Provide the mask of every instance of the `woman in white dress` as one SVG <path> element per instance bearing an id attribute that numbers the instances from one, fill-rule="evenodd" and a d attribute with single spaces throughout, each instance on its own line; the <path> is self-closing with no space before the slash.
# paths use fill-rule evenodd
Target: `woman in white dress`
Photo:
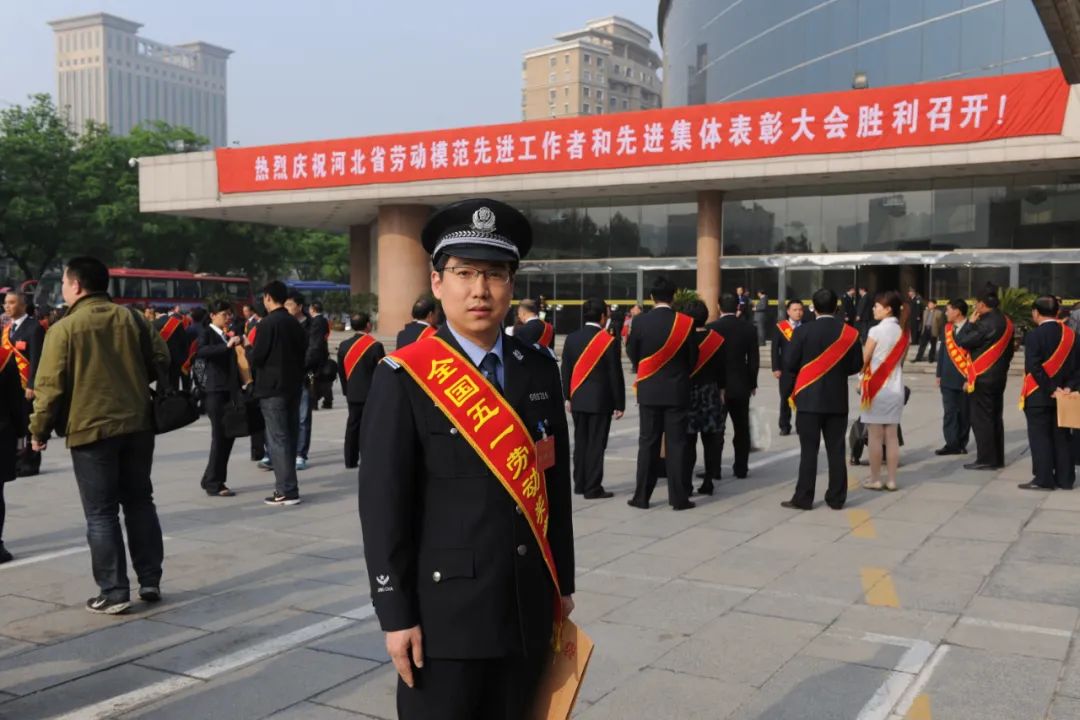
<path id="1" fill-rule="evenodd" d="M 906 350 L 868 406 L 864 405 L 860 420 L 867 427 L 871 478 L 862 485 L 866 489 L 895 491 L 899 454 L 898 430 L 904 405 L 903 362 Z M 867 366 L 871 373 L 877 371 L 897 345 L 907 339 L 905 331 L 907 310 L 898 291 L 888 291 L 877 295 L 873 309 L 874 317 L 879 323 L 869 330 L 864 349 L 864 373 Z M 884 448 L 887 465 L 887 481 L 883 484 L 880 478 Z"/>

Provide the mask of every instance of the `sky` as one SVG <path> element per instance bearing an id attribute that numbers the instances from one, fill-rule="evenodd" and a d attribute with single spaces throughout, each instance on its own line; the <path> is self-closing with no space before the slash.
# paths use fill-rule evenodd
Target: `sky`
<path id="1" fill-rule="evenodd" d="M 175 2 L 135 0 L 0 0 L 0 106 L 25 103 L 28 95 L 41 92 L 56 94 L 53 35 L 48 20 L 103 11 L 144 25 L 139 35 L 166 45 L 200 40 L 234 50 L 228 65 L 228 133 L 230 141 L 252 145 L 499 123 L 520 120 L 522 52 L 549 44 L 555 34 L 579 28 L 589 19 L 619 14 L 656 33 L 657 0 L 544 0 L 535 4 L 516 0 L 190 0 Z"/>

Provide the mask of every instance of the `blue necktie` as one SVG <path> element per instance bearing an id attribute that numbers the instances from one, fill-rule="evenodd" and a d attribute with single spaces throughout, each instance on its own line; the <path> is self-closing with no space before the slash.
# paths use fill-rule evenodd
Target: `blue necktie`
<path id="1" fill-rule="evenodd" d="M 494 353 L 488 353 L 483 359 L 480 364 L 480 369 L 485 378 L 494 385 L 497 390 L 501 393 L 502 389 L 501 385 L 498 380 L 497 370 L 500 362 L 498 356 Z"/>

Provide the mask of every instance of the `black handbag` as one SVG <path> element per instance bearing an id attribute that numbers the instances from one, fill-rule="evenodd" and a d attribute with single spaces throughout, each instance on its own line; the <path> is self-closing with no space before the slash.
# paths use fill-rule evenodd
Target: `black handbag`
<path id="1" fill-rule="evenodd" d="M 154 365 L 149 325 L 133 308 L 132 313 L 140 333 L 140 344 L 148 375 L 152 378 L 156 377 L 156 389 L 150 391 L 151 417 L 154 434 L 161 434 L 173 431 L 194 423 L 200 417 L 195 399 L 190 393 L 170 387 L 167 373 L 158 368 Z"/>
<path id="2" fill-rule="evenodd" d="M 235 360 L 230 360 L 230 400 L 225 404 L 220 422 L 223 434 L 228 438 L 234 439 L 248 436 L 263 429 L 264 423 L 257 401 L 250 393 L 240 389 L 237 366 Z"/>

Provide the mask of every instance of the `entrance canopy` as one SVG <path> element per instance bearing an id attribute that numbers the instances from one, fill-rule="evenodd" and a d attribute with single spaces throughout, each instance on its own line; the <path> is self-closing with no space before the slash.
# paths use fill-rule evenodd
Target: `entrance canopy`
<path id="1" fill-rule="evenodd" d="M 822 94 L 396 135 L 241 148 L 140 159 L 140 206 L 143 211 L 341 231 L 373 221 L 382 205 L 434 205 L 469 196 L 489 195 L 513 202 L 649 197 L 692 200 L 701 191 L 723 191 L 727 197 L 839 192 L 870 182 L 897 182 L 1080 169 L 1080 99 L 1059 70 Z"/>

